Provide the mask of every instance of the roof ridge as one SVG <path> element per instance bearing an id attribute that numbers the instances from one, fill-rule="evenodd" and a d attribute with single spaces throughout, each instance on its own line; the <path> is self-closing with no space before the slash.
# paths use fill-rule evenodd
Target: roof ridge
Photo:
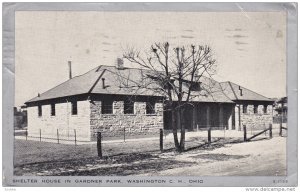
<path id="1" fill-rule="evenodd" d="M 219 84 L 222 94 L 228 99 L 232 101 L 232 100 L 227 94 L 226 95 L 224 91 L 226 90 L 224 89 L 223 88 L 221 84 L 222 83 L 217 81 L 218 85 Z"/>
<path id="2" fill-rule="evenodd" d="M 228 83 L 230 87 L 231 88 L 234 95 L 237 101 L 238 100 L 239 100 L 234 90 L 230 81 L 228 81 Z"/>
<path id="3" fill-rule="evenodd" d="M 100 79 L 103 75 L 107 69 L 104 69 L 95 82 L 89 90 L 88 93 L 91 93 L 92 91 L 95 87 L 99 81 Z M 98 71 L 99 70 L 101 66 L 96 70 Z"/>

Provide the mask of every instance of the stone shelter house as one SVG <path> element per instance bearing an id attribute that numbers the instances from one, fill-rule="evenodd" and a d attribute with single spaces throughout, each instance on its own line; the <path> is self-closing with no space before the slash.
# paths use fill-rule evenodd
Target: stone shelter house
<path id="1" fill-rule="evenodd" d="M 126 68 L 122 66 L 109 66 L 101 65 L 81 75 L 72 78 L 70 69 L 70 79 L 26 102 L 28 117 L 28 136 L 39 137 L 40 133 L 44 138 L 56 138 L 58 132 L 61 139 L 73 139 L 76 133 L 77 140 L 86 141 L 94 140 L 98 131 L 108 135 L 118 135 L 124 130 L 133 135 L 137 135 L 157 132 L 162 128 L 166 130 L 170 130 L 170 112 L 164 109 L 164 97 L 157 92 L 142 88 L 138 89 L 123 86 L 130 81 L 138 82 L 147 71 L 142 69 L 130 68 Z M 243 87 L 231 82 L 224 82 L 220 83 L 208 78 L 201 79 L 201 84 L 204 85 L 208 82 L 213 82 L 209 94 L 202 94 L 202 89 L 193 91 L 195 96 L 191 100 L 192 105 L 185 111 L 184 118 L 186 119 L 185 126 L 188 131 L 200 130 L 209 126 L 215 129 L 236 130 L 241 130 L 242 124 L 252 124 L 261 123 L 268 124 L 272 122 L 272 100 Z"/>

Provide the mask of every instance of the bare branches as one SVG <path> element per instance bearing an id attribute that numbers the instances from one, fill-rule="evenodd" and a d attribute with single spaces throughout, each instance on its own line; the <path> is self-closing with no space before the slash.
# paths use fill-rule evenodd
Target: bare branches
<path id="1" fill-rule="evenodd" d="M 143 77 L 141 81 L 135 83 L 134 88 L 140 89 L 151 90 L 164 95 L 166 100 L 173 101 L 171 100 L 181 101 L 183 97 L 185 102 L 189 102 L 192 96 L 194 82 L 200 83 L 202 77 L 205 76 L 211 77 L 215 74 L 214 68 L 216 61 L 213 57 L 211 48 L 205 44 L 205 46 L 199 45 L 198 46 L 194 45 L 178 47 L 171 49 L 169 43 L 165 42 L 166 43 L 156 43 L 151 46 L 149 52 L 141 53 L 142 52 L 134 49 L 129 49 L 124 53 L 123 57 L 140 68 L 143 68 L 149 70 L 146 74 L 142 75 Z M 206 89 L 203 85 L 200 89 Z"/>

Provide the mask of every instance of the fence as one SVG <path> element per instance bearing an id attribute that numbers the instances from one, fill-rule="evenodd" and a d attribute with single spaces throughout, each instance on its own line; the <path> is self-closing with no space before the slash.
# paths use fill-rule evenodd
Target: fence
<path id="1" fill-rule="evenodd" d="M 43 132 L 40 130 L 38 137 L 34 137 L 34 141 L 24 141 L 27 140 L 32 140 L 33 137 L 29 136 L 27 130 L 22 132 L 23 141 L 18 140 L 17 144 L 15 146 L 15 161 L 20 163 L 31 162 L 35 159 L 41 159 L 41 161 L 75 159 L 92 157 L 109 158 L 118 155 L 141 155 L 164 152 L 174 150 L 174 140 L 172 130 L 168 130 L 158 129 L 158 131 L 153 133 L 152 138 L 128 139 L 125 129 L 125 137 L 119 140 L 109 140 L 103 132 L 97 132 L 97 138 L 95 142 L 83 142 L 77 138 L 76 130 L 74 130 L 74 138 L 68 140 L 63 138 L 58 130 L 56 130 L 56 138 L 49 138 L 43 137 Z M 258 126 L 246 125 L 244 131 L 228 130 L 223 126 L 219 127 L 199 128 L 194 132 L 186 131 L 185 150 L 200 148 L 206 149 L 208 146 L 236 142 L 240 142 L 253 140 L 256 136 L 272 137 L 272 128 L 265 125 Z M 20 136 L 20 132 L 18 130 L 16 136 Z M 42 142 L 44 141 L 48 141 L 51 139 L 52 142 Z M 180 138 L 180 134 L 178 134 L 179 140 Z M 69 141 L 67 143 L 62 141 Z"/>
<path id="2" fill-rule="evenodd" d="M 267 124 L 250 124 L 246 125 L 243 125 L 243 137 L 245 142 L 248 141 L 249 141 L 259 136 L 262 136 L 271 138 L 273 137 L 273 133 L 272 124 L 267 125 Z M 267 132 L 269 133 L 267 137 Z"/>
<path id="3" fill-rule="evenodd" d="M 65 143 L 67 142 L 68 144 L 72 143 L 76 145 L 79 143 L 83 143 L 96 142 L 98 137 L 97 133 L 93 136 L 94 135 L 91 136 L 90 141 L 80 139 L 80 136 L 78 139 L 78 135 L 76 129 L 73 130 L 73 134 L 71 134 L 67 136 L 59 131 L 59 129 L 56 129 L 55 134 L 53 133 L 49 137 L 49 133 L 45 134 L 42 129 L 39 129 L 37 133 L 36 132 L 34 136 L 28 134 L 28 129 L 23 129 L 25 130 L 14 130 L 14 137 L 16 137 L 19 139 L 31 140 L 35 140 L 49 142 L 55 142 L 59 144 L 61 143 Z M 158 127 L 158 128 L 153 131 L 146 130 L 142 130 L 136 131 L 134 132 L 129 129 L 123 128 L 116 132 L 117 131 L 111 132 L 107 131 L 101 132 L 103 141 L 118 141 L 118 142 L 122 141 L 124 142 L 132 140 L 149 138 L 156 138 L 157 136 L 160 132 L 161 128 Z"/>
<path id="4" fill-rule="evenodd" d="M 280 137 L 284 136 L 283 131 L 284 129 L 285 131 L 285 135 L 287 135 L 287 125 L 285 128 L 282 123 L 280 123 L 279 134 L 279 136 L 282 136 Z"/>
<path id="5" fill-rule="evenodd" d="M 58 129 L 57 128 L 55 137 L 44 137 L 42 131 L 42 129 L 39 129 L 38 136 L 29 136 L 28 134 L 28 130 L 26 129 L 22 130 L 14 130 L 14 135 L 15 139 L 17 137 L 21 139 L 30 140 L 37 140 L 41 142 L 44 141 L 54 142 L 54 141 L 59 144 L 62 142 L 60 141 L 68 141 L 68 143 L 75 143 L 73 144 L 77 145 L 77 142 L 88 142 L 83 140 L 78 140 L 77 136 L 76 129 L 72 130 L 74 131 L 74 135 L 72 138 L 66 139 L 65 140 L 65 136 L 61 137 L 61 135 Z"/>

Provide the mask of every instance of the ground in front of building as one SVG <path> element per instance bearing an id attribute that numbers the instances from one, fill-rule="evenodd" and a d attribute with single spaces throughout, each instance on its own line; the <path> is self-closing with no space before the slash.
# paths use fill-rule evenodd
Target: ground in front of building
<path id="1" fill-rule="evenodd" d="M 187 151 L 181 154 L 174 152 L 173 147 L 173 141 L 167 138 L 164 143 L 164 153 L 159 152 L 159 139 L 108 143 L 103 143 L 102 147 L 103 151 L 103 159 L 97 158 L 97 148 L 95 143 L 80 145 L 60 144 L 44 142 L 19 140 L 15 139 L 14 172 L 15 175 L 31 175 L 48 176 L 52 175 L 73 176 L 77 175 L 88 176 L 124 176 L 133 175 L 154 176 L 161 175 L 184 176 L 221 176 L 225 175 L 246 176 L 267 176 L 286 175 L 286 137 L 275 136 L 271 139 L 262 136 L 253 141 L 244 143 L 240 137 L 236 138 L 228 137 L 224 138 L 220 137 L 213 137 L 211 146 L 207 146 L 207 138 L 198 136 L 188 138 L 186 144 Z"/>

